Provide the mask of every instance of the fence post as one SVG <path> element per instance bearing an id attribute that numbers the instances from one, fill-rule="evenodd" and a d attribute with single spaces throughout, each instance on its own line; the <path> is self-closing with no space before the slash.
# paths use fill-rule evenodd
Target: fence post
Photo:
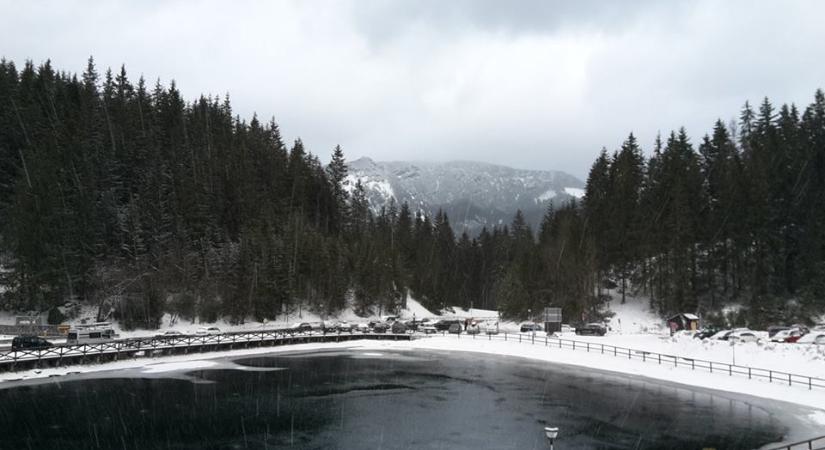
<path id="1" fill-rule="evenodd" d="M 586 351 L 589 352 L 589 343 L 586 343 Z"/>
<path id="2" fill-rule="evenodd" d="M 600 344 L 601 348 L 601 354 L 604 354 L 604 344 Z"/>
<path id="3" fill-rule="evenodd" d="M 661 364 L 661 354 L 658 354 L 658 364 L 662 365 Z"/>
<path id="4" fill-rule="evenodd" d="M 713 366 L 713 362 L 711 361 L 709 362 L 710 366 L 710 373 L 712 373 Z"/>
<path id="5" fill-rule="evenodd" d="M 748 367 L 748 376 L 750 380 L 752 377 L 751 373 L 752 371 L 751 367 Z"/>
<path id="6" fill-rule="evenodd" d="M 732 376 L 732 365 L 729 365 L 729 376 Z"/>
<path id="7" fill-rule="evenodd" d="M 643 358 L 643 362 L 646 362 L 646 352 L 642 352 Z"/>
<path id="8" fill-rule="evenodd" d="M 788 378 L 789 386 L 792 386 L 792 374 L 788 374 Z"/>
<path id="9" fill-rule="evenodd" d="M 772 371 L 769 370 L 769 382 L 773 383 L 772 382 Z"/>

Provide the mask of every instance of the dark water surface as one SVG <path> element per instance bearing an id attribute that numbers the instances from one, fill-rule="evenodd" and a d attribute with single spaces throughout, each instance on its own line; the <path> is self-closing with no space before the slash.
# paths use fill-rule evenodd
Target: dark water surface
<path id="1" fill-rule="evenodd" d="M 543 426 L 560 427 L 556 449 L 616 449 L 659 448 L 688 449 L 748 449 L 781 440 L 795 419 L 784 404 L 564 366 L 519 359 L 458 352 L 373 352 L 356 349 L 321 353 L 284 354 L 226 361 L 215 369 L 153 375 L 132 371 L 118 371 L 72 381 L 52 381 L 0 390 L 0 449 L 184 449 L 207 448 L 474 449 L 544 449 Z"/>

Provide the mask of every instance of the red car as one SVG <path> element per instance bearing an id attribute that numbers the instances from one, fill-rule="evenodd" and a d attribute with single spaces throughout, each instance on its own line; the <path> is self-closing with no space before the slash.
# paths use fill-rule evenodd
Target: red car
<path id="1" fill-rule="evenodd" d="M 776 342 L 792 343 L 796 343 L 801 337 L 805 335 L 807 330 L 804 330 L 800 328 L 789 328 L 791 329 L 782 330 L 778 332 L 771 337 L 771 341 Z"/>

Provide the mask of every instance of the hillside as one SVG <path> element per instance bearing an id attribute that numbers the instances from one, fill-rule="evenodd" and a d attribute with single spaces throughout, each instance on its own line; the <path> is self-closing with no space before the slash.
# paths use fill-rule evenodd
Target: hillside
<path id="1" fill-rule="evenodd" d="M 571 175 L 559 171 L 525 170 L 473 161 L 453 161 L 445 163 L 413 162 L 398 161 L 380 162 L 364 157 L 349 163 L 348 189 L 352 189 L 358 179 L 363 184 L 372 210 L 377 213 L 394 199 L 397 204 L 407 202 L 413 210 L 433 215 L 440 209 L 447 213 L 456 232 L 468 231 L 472 236 L 483 228 L 510 223 L 517 209 L 521 209 L 528 223 L 535 229 L 549 206 L 562 204 L 583 196 L 584 182 Z"/>

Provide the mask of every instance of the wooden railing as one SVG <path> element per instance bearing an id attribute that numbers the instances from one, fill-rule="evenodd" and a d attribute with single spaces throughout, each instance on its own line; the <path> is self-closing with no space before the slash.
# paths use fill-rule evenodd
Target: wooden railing
<path id="1" fill-rule="evenodd" d="M 536 334 L 521 333 L 517 334 L 501 333 L 497 334 L 456 334 L 458 338 L 466 338 L 511 341 L 586 352 L 595 353 L 655 364 L 689 368 L 693 370 L 763 380 L 773 383 L 804 387 L 810 390 L 817 389 L 825 389 L 825 379 L 817 377 L 786 372 L 687 357 L 628 348 L 608 344 L 574 340 Z"/>
<path id="2" fill-rule="evenodd" d="M 825 450 L 825 435 L 815 438 L 782 445 L 776 447 L 772 447 L 768 450 Z"/>
<path id="3" fill-rule="evenodd" d="M 161 336 L 120 339 L 99 343 L 57 345 L 45 348 L 15 350 L 0 352 L 0 370 L 17 370 L 42 365 L 66 365 L 84 362 L 90 358 L 105 357 L 116 359 L 122 356 L 134 357 L 147 356 L 161 352 L 186 352 L 190 350 L 203 351 L 230 349 L 237 345 L 248 346 L 252 344 L 281 345 L 297 343 L 328 342 L 337 342 L 357 339 L 388 340 L 408 340 L 414 337 L 409 334 L 375 333 L 331 333 L 315 332 L 299 333 L 283 329 L 231 332 L 212 335 L 195 335 Z"/>

